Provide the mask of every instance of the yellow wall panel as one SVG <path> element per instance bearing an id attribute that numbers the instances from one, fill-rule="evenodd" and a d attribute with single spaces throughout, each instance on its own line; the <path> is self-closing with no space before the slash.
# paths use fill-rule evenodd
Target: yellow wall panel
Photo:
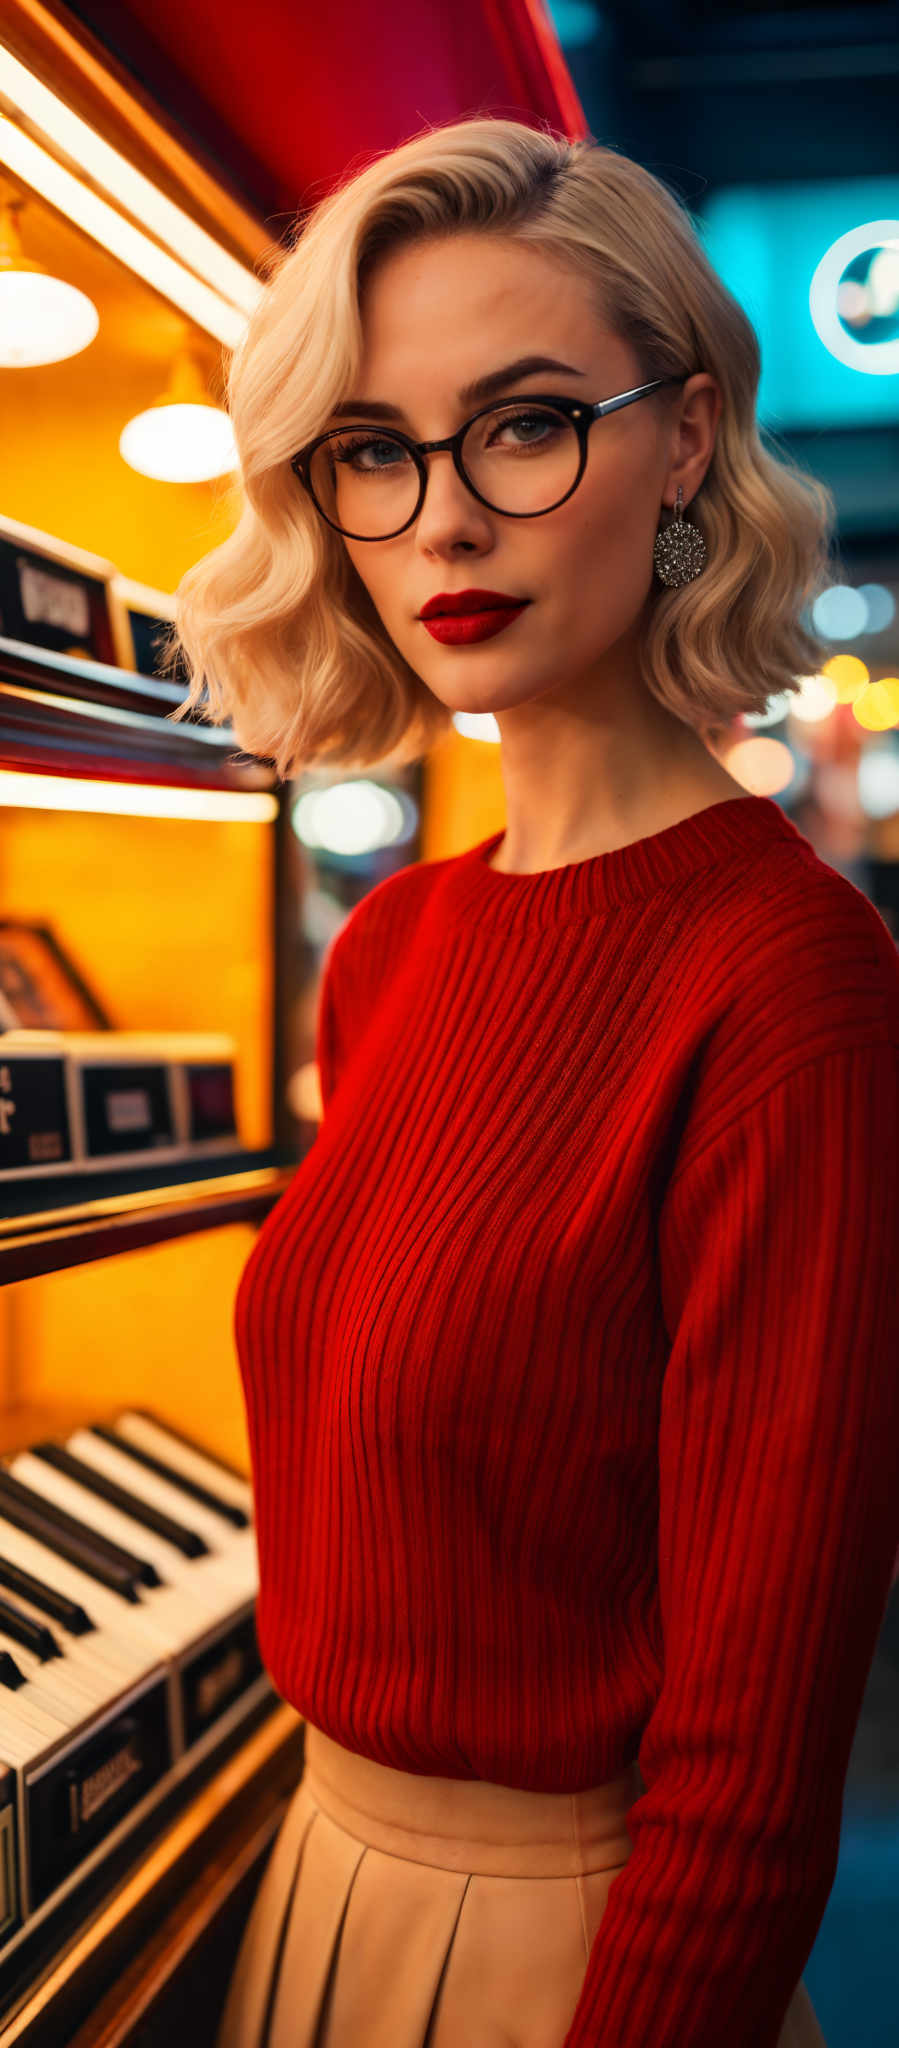
<path id="1" fill-rule="evenodd" d="M 119 1029 L 227 1031 L 237 1043 L 237 1124 L 244 1144 L 261 1148 L 272 1141 L 274 835 L 269 825 L 12 809 L 0 812 L 0 903 L 3 915 L 49 924 Z M 205 1232 L 0 1289 L 0 1408 L 9 1414 L 24 1404 L 59 1405 L 86 1420 L 130 1401 L 145 1405 L 247 1470 L 248 1452 L 232 1330 L 233 1296 L 256 1232 L 249 1224 Z"/>
<path id="2" fill-rule="evenodd" d="M 451 857 L 505 828 L 505 800 L 498 743 L 476 740 L 453 729 L 443 736 L 426 758 L 424 766 L 424 808 L 421 859 L 432 860 Z"/>
<path id="3" fill-rule="evenodd" d="M 241 1271 L 256 1238 L 253 1225 L 232 1225 L 13 1284 L 2 1290 L 0 1360 L 5 1358 L 2 1406 L 9 1410 L 31 1405 L 47 1410 L 49 1431 L 56 1406 L 70 1421 L 73 1412 L 85 1422 L 107 1417 L 116 1406 L 141 1405 L 248 1473 L 249 1456 L 242 1391 L 233 1338 L 233 1304 Z"/>
<path id="4" fill-rule="evenodd" d="M 272 1081 L 274 837 L 270 824 L 162 819 L 46 810 L 12 809 L 0 812 L 0 900 L 3 915 L 48 923 L 119 1029 L 225 1031 L 237 1041 L 237 1108 L 242 1140 L 251 1147 L 268 1145 L 272 1137 L 270 1102 Z"/>

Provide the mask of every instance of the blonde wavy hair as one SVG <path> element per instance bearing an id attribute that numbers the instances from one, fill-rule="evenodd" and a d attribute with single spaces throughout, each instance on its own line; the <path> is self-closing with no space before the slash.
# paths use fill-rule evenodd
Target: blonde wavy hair
<path id="1" fill-rule="evenodd" d="M 761 444 L 755 412 L 761 353 L 753 326 L 708 260 L 688 210 L 666 184 L 616 149 L 509 120 L 477 116 L 424 130 L 347 178 L 298 220 L 292 244 L 276 253 L 264 293 L 226 369 L 226 396 L 238 450 L 244 502 L 235 530 L 182 577 L 163 665 L 173 670 L 180 653 L 190 692 L 171 717 L 199 710 L 212 724 L 230 721 L 242 749 L 272 761 L 281 780 L 318 766 L 340 770 L 419 760 L 451 726 L 452 715 L 398 652 L 335 531 L 322 520 L 289 466 L 291 456 L 325 427 L 334 406 L 351 391 L 364 352 L 360 298 L 373 264 L 390 249 L 468 229 L 511 238 L 569 264 L 593 292 L 598 313 L 634 350 L 643 380 L 708 371 L 721 388 L 723 405 L 710 466 L 688 513 L 704 535 L 708 560 L 701 576 L 681 588 L 658 587 L 648 599 L 642 652 L 646 685 L 669 711 L 698 731 L 723 728 L 740 713 L 763 713 L 771 695 L 799 690 L 801 677 L 819 668 L 824 651 L 799 614 L 831 577 L 832 495 L 779 448 L 775 456 Z"/>

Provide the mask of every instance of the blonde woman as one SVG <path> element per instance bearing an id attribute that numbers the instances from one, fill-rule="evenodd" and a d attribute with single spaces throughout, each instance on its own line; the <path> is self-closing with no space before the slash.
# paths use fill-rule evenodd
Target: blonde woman
<path id="1" fill-rule="evenodd" d="M 823 2038 L 801 1978 L 835 1878 L 846 1767 L 898 1545 L 899 962 L 887 928 L 861 891 L 820 859 L 774 800 L 748 793 L 711 754 L 701 734 L 792 690 L 821 658 L 800 614 L 827 570 L 831 505 L 823 490 L 761 444 L 754 413 L 760 355 L 752 327 L 709 265 L 688 213 L 663 183 L 615 150 L 513 122 L 479 118 L 420 133 L 322 199 L 282 255 L 230 373 L 246 508 L 233 536 L 184 578 L 179 609 L 191 695 L 283 774 L 423 755 L 460 712 L 492 713 L 500 733 L 507 827 L 459 855 L 408 866 L 373 888 L 347 919 L 327 956 L 317 1040 L 325 1116 L 314 1145 L 260 1231 L 236 1296 L 236 1326 L 257 1501 L 260 1649 L 277 1688 L 306 1720 L 305 1768 L 265 1869 L 228 1989 L 218 2048 L 814 2048 Z"/>

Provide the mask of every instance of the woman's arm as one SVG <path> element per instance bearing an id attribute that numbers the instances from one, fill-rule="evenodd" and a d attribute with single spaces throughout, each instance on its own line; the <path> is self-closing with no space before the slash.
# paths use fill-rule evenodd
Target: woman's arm
<path id="1" fill-rule="evenodd" d="M 666 1675 L 638 1754 L 645 1790 L 628 1817 L 632 1856 L 612 1885 L 565 2048 L 774 2048 L 822 1919 L 837 1868 L 844 1784 L 855 1730 L 892 1579 L 899 1537 L 899 1049 L 882 1038 L 807 1058 L 674 1172 L 660 1216 L 660 1279 L 671 1348 L 662 1393 L 659 1435 L 659 1587 Z"/>

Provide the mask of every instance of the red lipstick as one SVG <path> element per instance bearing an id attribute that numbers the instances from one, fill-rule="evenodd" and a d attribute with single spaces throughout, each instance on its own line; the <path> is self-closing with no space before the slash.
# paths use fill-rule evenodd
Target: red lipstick
<path id="1" fill-rule="evenodd" d="M 514 621 L 530 601 L 518 599 L 508 594 L 482 589 L 468 589 L 460 592 L 436 594 L 423 605 L 420 617 L 432 637 L 446 644 L 467 644 L 492 637 Z"/>
<path id="2" fill-rule="evenodd" d="M 513 606 L 508 605 L 478 612 L 463 612 L 456 615 L 441 615 L 423 619 L 426 629 L 433 638 L 445 644 L 463 645 L 487 639 L 503 631 L 520 616 L 526 605 L 520 604 Z"/>
<path id="3" fill-rule="evenodd" d="M 522 600 L 513 595 L 475 588 L 453 593 L 438 593 L 424 604 L 419 616 L 424 620 L 440 614 L 479 613 L 499 607 L 519 607 L 530 600 Z"/>

